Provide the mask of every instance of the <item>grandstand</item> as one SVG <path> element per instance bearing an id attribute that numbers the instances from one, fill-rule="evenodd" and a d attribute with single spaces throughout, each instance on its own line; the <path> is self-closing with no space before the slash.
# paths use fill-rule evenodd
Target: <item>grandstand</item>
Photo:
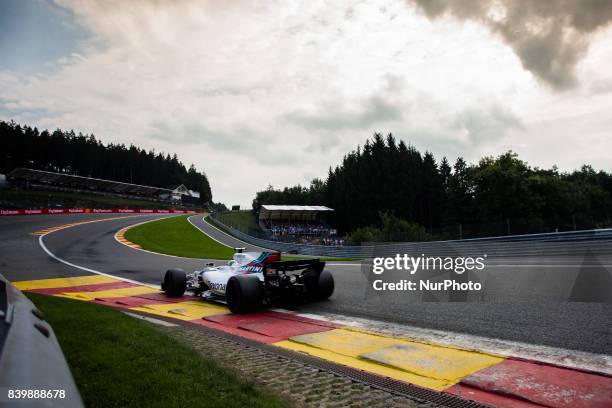
<path id="1" fill-rule="evenodd" d="M 65 191 L 71 191 L 114 195 L 115 196 L 165 202 L 178 202 L 194 204 L 200 199 L 196 196 L 192 196 L 190 191 L 182 185 L 171 188 L 162 188 L 81 176 L 18 167 L 7 174 L 7 178 L 12 186 L 31 188 L 41 188 Z"/>
<path id="2" fill-rule="evenodd" d="M 338 239 L 336 229 L 329 226 L 326 216 L 335 210 L 324 206 L 277 205 L 262 205 L 259 212 L 259 225 L 265 231 L 275 240 L 328 245 L 343 245 L 343 240 Z"/>

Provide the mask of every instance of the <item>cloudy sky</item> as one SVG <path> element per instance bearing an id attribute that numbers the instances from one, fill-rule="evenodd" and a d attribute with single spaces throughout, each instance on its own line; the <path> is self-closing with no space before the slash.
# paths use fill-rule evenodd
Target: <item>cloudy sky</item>
<path id="1" fill-rule="evenodd" d="M 512 149 L 533 165 L 571 170 L 587 162 L 599 169 L 612 170 L 612 2 L 605 0 L 510 0 L 256 1 L 144 0 L 140 1 L 40 0 L 1 0 L 0 5 L 0 118 L 45 128 L 60 128 L 92 133 L 105 142 L 119 142 L 177 154 L 186 165 L 193 163 L 210 177 L 215 202 L 249 205 L 255 192 L 270 184 L 279 187 L 325 176 L 327 169 L 376 131 L 393 133 L 397 138 L 452 161 L 460 155 L 471 161 Z"/>

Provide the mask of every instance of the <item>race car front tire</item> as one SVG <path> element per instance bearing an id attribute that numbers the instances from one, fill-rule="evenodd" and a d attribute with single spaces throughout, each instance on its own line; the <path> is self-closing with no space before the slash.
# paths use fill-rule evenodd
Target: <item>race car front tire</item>
<path id="1" fill-rule="evenodd" d="M 183 295 L 186 289 L 186 285 L 187 281 L 185 272 L 181 269 L 170 269 L 165 272 L 162 288 L 167 295 L 171 297 L 179 297 Z"/>
<path id="2" fill-rule="evenodd" d="M 251 275 L 239 275 L 235 276 L 232 276 L 228 281 L 226 288 L 226 299 L 228 307 L 232 313 L 244 313 L 256 310 L 262 306 L 264 295 L 263 285 L 257 276 Z"/>
<path id="3" fill-rule="evenodd" d="M 334 288 L 334 281 L 333 277 L 329 271 L 324 270 L 319 273 L 313 269 L 309 269 L 303 272 L 307 291 L 307 296 L 313 300 L 326 300 L 333 294 Z"/>

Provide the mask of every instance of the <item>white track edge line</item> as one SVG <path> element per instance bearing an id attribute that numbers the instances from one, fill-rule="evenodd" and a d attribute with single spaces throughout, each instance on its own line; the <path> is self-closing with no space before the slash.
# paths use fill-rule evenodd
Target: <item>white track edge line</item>
<path id="1" fill-rule="evenodd" d="M 191 219 L 194 216 L 189 216 L 188 218 L 187 216 L 187 221 L 195 228 L 208 237 L 218 243 L 226 247 L 231 249 L 235 249 L 235 247 L 232 247 L 218 240 L 207 233 L 201 228 L 192 222 Z M 204 220 L 205 216 L 201 219 Z M 202 221 L 205 222 L 207 221 Z M 244 241 L 239 241 L 242 242 Z"/>
<path id="2" fill-rule="evenodd" d="M 240 242 L 249 246 L 251 246 L 263 249 L 269 251 L 273 249 L 266 248 L 256 245 L 252 244 L 233 236 L 230 234 L 224 231 L 212 224 L 208 222 L 204 219 L 210 216 L 205 216 L 203 217 L 202 218 L 203 222 L 225 235 Z M 212 238 L 210 235 L 205 232 L 200 228 L 196 226 L 198 229 L 207 235 Z M 218 243 L 219 241 L 215 239 Z M 222 244 L 226 246 L 228 245 L 224 244 Z"/>
<path id="3" fill-rule="evenodd" d="M 515 358 L 538 363 L 545 363 L 569 369 L 582 370 L 607 375 L 612 375 L 612 356 L 608 355 L 535 344 L 450 331 L 424 328 L 416 326 L 380 321 L 357 317 L 347 316 L 324 312 L 324 314 L 294 313 L 299 316 L 339 324 L 346 327 L 358 330 L 365 330 L 376 335 L 397 337 L 412 341 L 444 347 L 499 356 L 506 358 Z M 283 312 L 282 308 L 276 311 Z"/>
<path id="4" fill-rule="evenodd" d="M 88 272 L 95 274 L 117 279 L 125 282 L 142 285 L 157 289 L 160 289 L 160 286 L 141 282 L 134 280 L 113 275 L 98 271 L 93 269 L 78 265 L 72 263 L 61 258 L 57 256 L 48 249 L 44 243 L 43 239 L 48 233 L 38 236 L 39 244 L 46 254 L 57 261 L 69 266 L 75 268 Z"/>

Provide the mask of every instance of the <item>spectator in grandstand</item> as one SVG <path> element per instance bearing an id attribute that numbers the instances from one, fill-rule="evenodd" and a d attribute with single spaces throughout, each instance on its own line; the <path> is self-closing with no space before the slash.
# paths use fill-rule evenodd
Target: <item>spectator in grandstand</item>
<path id="1" fill-rule="evenodd" d="M 314 225 L 292 224 L 278 224 L 276 225 L 271 225 L 269 229 L 273 235 L 277 235 L 281 236 L 288 235 L 306 235 L 329 236 L 333 236 L 337 235 L 337 230 L 323 225 Z"/>

